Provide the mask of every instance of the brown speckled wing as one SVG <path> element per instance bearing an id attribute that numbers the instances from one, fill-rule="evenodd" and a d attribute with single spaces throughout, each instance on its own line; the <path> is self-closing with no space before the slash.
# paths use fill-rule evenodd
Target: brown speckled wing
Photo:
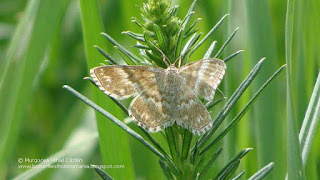
<path id="1" fill-rule="evenodd" d="M 134 120 L 135 124 L 150 132 L 157 132 L 165 128 L 174 124 L 173 112 L 171 108 L 171 105 L 164 99 L 155 91 L 154 92 L 150 91 L 144 91 L 136 97 L 131 103 L 129 109 L 129 114 L 130 118 Z"/>
<path id="2" fill-rule="evenodd" d="M 187 85 L 189 87 L 198 95 L 202 96 L 204 99 L 209 101 L 213 99 L 215 92 L 223 77 L 225 73 L 226 67 L 224 61 L 217 59 L 206 59 L 198 61 L 192 62 L 180 68 L 179 73 L 183 78 Z"/>
<path id="3" fill-rule="evenodd" d="M 91 76 L 98 87 L 106 94 L 117 99 L 123 99 L 138 95 L 131 103 L 128 110 L 130 118 L 139 126 L 150 132 L 158 132 L 158 131 L 174 124 L 174 120 L 172 117 L 171 103 L 170 97 L 166 97 L 166 89 L 167 85 L 166 73 L 164 69 L 150 67 L 148 66 L 122 66 L 116 65 L 114 66 L 102 66 L 91 69 Z"/>
<path id="4" fill-rule="evenodd" d="M 164 70 L 159 68 L 155 68 L 147 66 L 137 66 L 115 65 L 110 66 L 104 66 L 96 67 L 90 70 L 90 74 L 93 79 L 95 83 L 99 88 L 101 90 L 106 94 L 116 99 L 120 99 L 120 100 L 128 98 L 132 96 L 138 95 L 143 89 L 149 89 L 153 86 L 157 85 L 155 76 L 157 76 L 164 73 Z"/>
<path id="5" fill-rule="evenodd" d="M 210 116 L 207 110 L 198 98 L 190 88 L 186 87 L 183 88 L 185 89 L 183 92 L 179 97 L 176 103 L 177 104 L 176 109 L 176 115 L 175 119 L 177 124 L 185 128 L 190 130 L 193 134 L 203 135 L 206 131 L 210 130 L 212 126 L 212 121 Z"/>

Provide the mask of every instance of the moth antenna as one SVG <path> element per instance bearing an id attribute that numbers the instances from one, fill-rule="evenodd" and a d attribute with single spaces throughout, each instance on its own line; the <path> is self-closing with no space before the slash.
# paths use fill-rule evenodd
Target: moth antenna
<path id="1" fill-rule="evenodd" d="M 154 46 L 162 55 L 163 56 L 163 60 L 168 67 L 171 65 L 169 58 L 164 54 L 162 50 L 155 46 Z"/>
<path id="2" fill-rule="evenodd" d="M 178 67 L 180 68 L 181 67 L 182 59 L 181 55 L 174 61 L 173 65 L 174 64 L 178 61 Z"/>
<path id="3" fill-rule="evenodd" d="M 161 53 L 163 57 L 163 60 L 168 67 L 171 65 L 169 58 L 159 49 L 159 50 Z"/>
<path id="4" fill-rule="evenodd" d="M 170 66 L 170 62 L 169 64 L 166 60 L 166 56 L 163 54 L 162 53 L 163 57 L 163 60 L 168 67 Z"/>

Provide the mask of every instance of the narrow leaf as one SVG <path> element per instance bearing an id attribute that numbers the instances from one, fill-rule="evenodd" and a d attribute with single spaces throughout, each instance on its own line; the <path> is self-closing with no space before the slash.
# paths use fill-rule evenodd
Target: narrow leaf
<path id="1" fill-rule="evenodd" d="M 293 33 L 295 4 L 295 0 L 287 0 L 287 8 L 285 30 L 285 46 L 286 64 L 288 65 L 287 72 L 287 131 L 287 167 L 288 179 L 293 180 L 301 180 L 305 179 L 305 174 L 302 161 L 301 149 L 299 141 L 298 123 L 297 120 L 294 101 L 293 84 L 294 78 L 292 70 L 293 63 L 292 60 L 292 49 Z"/>
<path id="2" fill-rule="evenodd" d="M 209 102 L 205 104 L 205 106 L 207 109 L 208 110 L 209 110 L 213 107 L 221 102 L 227 98 L 225 97 L 219 99 L 218 100 Z"/>
<path id="3" fill-rule="evenodd" d="M 249 86 L 260 70 L 265 59 L 266 58 L 262 58 L 255 66 L 251 71 L 247 77 L 245 79 L 240 85 L 230 98 L 218 115 L 214 121 L 212 129 L 206 134 L 202 136 L 199 140 L 198 148 L 202 147 L 206 142 L 213 134 L 221 124 L 230 111 L 231 109 L 241 96 L 247 88 Z"/>
<path id="4" fill-rule="evenodd" d="M 226 62 L 227 62 L 232 59 L 240 53 L 244 51 L 245 50 L 240 50 L 232 54 L 223 60 Z"/>
<path id="5" fill-rule="evenodd" d="M 299 135 L 300 144 L 301 144 L 302 155 L 302 159 L 304 167 L 305 167 L 314 137 L 318 124 L 320 117 L 320 74 L 319 72 L 318 77 L 308 106 Z"/>
<path id="6" fill-rule="evenodd" d="M 260 180 L 264 178 L 273 168 L 274 164 L 272 161 L 271 163 L 270 163 L 261 169 L 256 173 L 247 180 Z"/>
<path id="7" fill-rule="evenodd" d="M 165 38 L 164 35 L 163 35 L 161 30 L 159 26 L 155 24 L 154 25 L 154 29 L 159 45 L 161 51 L 162 49 L 162 52 L 166 52 L 167 48 L 167 43 Z"/>
<path id="8" fill-rule="evenodd" d="M 199 21 L 203 19 L 201 18 L 197 18 L 199 19 L 195 20 L 193 24 L 186 30 L 184 38 L 186 38 L 189 34 L 193 34 L 191 32 L 192 28 L 194 28 L 194 27 L 197 23 Z"/>
<path id="9" fill-rule="evenodd" d="M 164 172 L 164 174 L 168 180 L 173 180 L 174 179 L 172 175 L 169 170 L 170 168 L 165 161 L 164 161 L 160 159 L 159 161 L 160 167 L 161 167 L 163 172 Z"/>
<path id="10" fill-rule="evenodd" d="M 138 41 L 145 42 L 145 40 L 143 34 L 140 34 L 134 33 L 130 31 L 125 31 L 121 33 L 129 36 L 132 38 L 137 40 Z"/>
<path id="11" fill-rule="evenodd" d="M 229 14 L 227 14 L 223 16 L 218 22 L 208 33 L 195 47 L 192 51 L 190 55 L 192 55 L 192 53 L 200 47 L 213 33 L 213 31 L 214 33 L 216 29 L 221 25 L 223 21 Z"/>
<path id="12" fill-rule="evenodd" d="M 138 63 L 142 61 L 136 56 L 134 54 L 127 50 L 121 45 L 110 36 L 109 35 L 105 33 L 100 33 L 104 36 L 113 44 L 116 46 L 126 55 L 136 64 L 140 64 Z"/>
<path id="13" fill-rule="evenodd" d="M 93 46 L 96 48 L 97 48 L 98 51 L 105 57 L 109 60 L 110 60 L 112 64 L 118 64 L 117 60 L 116 60 L 110 55 L 98 46 Z"/>
<path id="14" fill-rule="evenodd" d="M 210 168 L 219 156 L 221 153 L 223 149 L 224 148 L 220 148 L 215 154 L 213 154 L 207 163 L 203 168 L 203 169 L 200 173 L 200 177 L 198 178 L 204 177 Z"/>
<path id="15" fill-rule="evenodd" d="M 97 105 L 81 94 L 69 86 L 65 85 L 62 87 L 66 89 L 70 92 L 85 103 L 100 113 L 106 117 L 118 126 L 124 130 L 129 134 L 139 141 L 143 144 L 160 158 L 162 159 L 166 159 L 158 150 L 153 147 L 150 143 L 143 139 L 143 137 L 141 136 L 124 123 L 118 119 L 114 117 L 114 116 Z"/>
<path id="16" fill-rule="evenodd" d="M 243 171 L 240 173 L 231 180 L 237 180 L 241 178 L 245 173 L 247 171 Z"/>
<path id="17" fill-rule="evenodd" d="M 189 155 L 190 147 L 193 135 L 192 134 L 189 130 L 185 129 L 184 132 L 183 141 L 181 153 L 181 159 L 182 161 L 187 159 L 188 155 Z"/>
<path id="18" fill-rule="evenodd" d="M 111 176 L 101 169 L 97 167 L 96 166 L 95 170 L 103 180 L 113 180 L 113 178 Z"/>
<path id="19" fill-rule="evenodd" d="M 212 54 L 215 47 L 217 41 L 213 41 L 212 43 L 205 54 L 203 58 L 203 59 L 207 59 L 211 57 Z"/>
<path id="20" fill-rule="evenodd" d="M 218 174 L 215 179 L 223 179 L 223 177 L 225 177 L 231 172 L 235 172 L 233 171 L 232 170 L 237 167 L 239 162 L 238 161 L 243 158 L 246 154 L 252 150 L 252 148 L 247 148 L 241 151 L 234 157 L 232 159 Z"/>
<path id="21" fill-rule="evenodd" d="M 217 58 L 222 52 L 229 43 L 233 38 L 238 30 L 240 28 L 238 27 L 237 27 L 226 41 L 219 50 L 214 57 L 215 58 Z"/>
<path id="22" fill-rule="evenodd" d="M 200 155 L 204 153 L 212 147 L 217 143 L 235 126 L 246 113 L 259 97 L 261 94 L 270 83 L 279 75 L 286 66 L 287 65 L 283 65 L 266 81 L 254 95 L 246 105 L 228 125 L 221 133 L 217 136 L 199 153 Z"/>

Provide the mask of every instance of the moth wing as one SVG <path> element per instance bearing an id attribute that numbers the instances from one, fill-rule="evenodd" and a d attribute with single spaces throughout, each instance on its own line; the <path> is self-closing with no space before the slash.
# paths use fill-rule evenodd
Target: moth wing
<path id="1" fill-rule="evenodd" d="M 157 85 L 157 78 L 163 74 L 163 69 L 146 66 L 138 66 L 116 65 L 112 65 L 110 66 L 104 66 L 96 67 L 90 70 L 90 74 L 93 79 L 95 83 L 99 88 L 101 90 L 106 94 L 116 99 L 125 99 L 138 94 L 145 89 L 151 88 L 153 86 Z"/>
<path id="2" fill-rule="evenodd" d="M 176 103 L 177 104 L 176 123 L 181 126 L 182 126 L 187 129 L 188 129 L 194 134 L 202 135 L 203 134 L 207 131 L 211 129 L 212 125 L 212 121 L 208 111 L 207 110 L 202 103 L 194 93 L 192 90 L 187 87 L 185 87 L 183 92 L 179 97 Z"/>
<path id="3" fill-rule="evenodd" d="M 157 132 L 169 126 L 172 126 L 174 123 L 172 107 L 166 99 L 167 97 L 162 96 L 160 91 L 153 91 L 156 89 L 150 89 L 144 91 L 134 98 L 130 105 L 129 110 L 129 115 L 132 120 L 134 120 L 135 124 L 150 132 Z"/>
<path id="4" fill-rule="evenodd" d="M 221 81 L 225 73 L 226 67 L 225 62 L 221 60 L 217 59 L 213 58 L 215 59 L 205 59 L 198 61 L 192 62 L 180 68 L 179 73 L 184 80 L 188 87 L 192 89 L 196 94 L 202 96 L 204 99 L 209 101 L 213 99 L 215 92 Z"/>

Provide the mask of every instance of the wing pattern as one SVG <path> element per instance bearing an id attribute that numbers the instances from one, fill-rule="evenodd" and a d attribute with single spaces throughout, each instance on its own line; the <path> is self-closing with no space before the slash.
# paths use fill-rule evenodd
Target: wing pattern
<path id="1" fill-rule="evenodd" d="M 221 81 L 225 72 L 226 66 L 223 61 L 216 59 L 206 59 L 187 64 L 179 69 L 172 66 L 166 69 L 143 66 L 130 66 L 122 65 L 102 66 L 91 69 L 90 73 L 96 85 L 106 94 L 116 99 L 125 99 L 132 96 L 136 96 L 131 103 L 129 107 L 129 116 L 139 126 L 150 132 L 157 132 L 176 123 L 181 126 L 190 130 L 194 134 L 202 135 L 212 127 L 212 121 L 208 112 L 196 95 L 197 94 L 208 100 L 213 99 L 214 93 Z"/>
<path id="2" fill-rule="evenodd" d="M 188 64 L 180 68 L 179 73 L 183 78 L 187 85 L 189 87 L 197 94 L 201 96 L 206 100 L 209 101 L 213 99 L 215 92 L 221 81 L 225 73 L 226 66 L 224 62 L 224 61 L 217 59 L 203 59 L 205 60 L 196 61 Z"/>

